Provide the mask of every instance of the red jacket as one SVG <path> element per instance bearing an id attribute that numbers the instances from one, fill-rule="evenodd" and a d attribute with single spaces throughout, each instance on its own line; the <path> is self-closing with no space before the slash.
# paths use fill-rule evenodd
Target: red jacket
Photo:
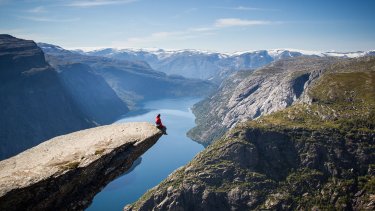
<path id="1" fill-rule="evenodd" d="M 163 125 L 161 121 L 160 117 L 156 117 L 156 121 L 155 122 L 157 126 L 163 127 Z"/>

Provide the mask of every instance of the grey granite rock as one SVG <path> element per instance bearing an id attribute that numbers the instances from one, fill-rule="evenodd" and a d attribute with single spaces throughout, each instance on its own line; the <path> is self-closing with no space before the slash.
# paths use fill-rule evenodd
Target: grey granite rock
<path id="1" fill-rule="evenodd" d="M 158 185 L 147 192 L 136 202 L 125 207 L 124 211 L 137 210 L 375 210 L 374 172 L 375 160 L 375 57 L 365 58 L 344 60 L 327 67 L 325 71 L 310 89 L 308 93 L 307 102 L 296 103 L 288 108 L 277 111 L 271 114 L 262 116 L 257 119 L 239 123 L 222 137 L 211 144 L 189 163 L 174 172 Z M 336 111 L 336 118 L 327 118 L 332 111 Z"/>
<path id="2" fill-rule="evenodd" d="M 149 123 L 125 123 L 98 127 L 56 137 L 15 156 L 0 162 L 0 210 L 81 210 L 87 206 L 98 191 L 106 184 L 117 176 L 129 169 L 134 161 L 155 143 L 162 135 L 161 131 Z"/>
<path id="3" fill-rule="evenodd" d="M 285 108 L 296 102 L 303 100 L 309 101 L 305 94 L 311 84 L 331 65 L 338 60 L 338 58 L 300 57 L 297 58 L 287 59 L 278 61 L 255 71 L 240 72 L 232 76 L 222 83 L 218 91 L 193 107 L 193 111 L 197 118 L 196 120 L 197 126 L 189 131 L 188 135 L 193 139 L 199 142 L 207 145 L 217 138 L 221 136 L 229 129 L 234 127 L 237 123 L 256 118 Z"/>

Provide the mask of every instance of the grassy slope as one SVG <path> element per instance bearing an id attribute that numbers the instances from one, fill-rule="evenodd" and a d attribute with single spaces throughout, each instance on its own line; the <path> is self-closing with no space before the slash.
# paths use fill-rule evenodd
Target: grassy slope
<path id="1" fill-rule="evenodd" d="M 324 133 L 324 131 L 340 134 L 344 137 L 358 141 L 363 134 L 369 134 L 373 141 L 369 143 L 359 143 L 367 152 L 372 153 L 375 151 L 374 140 L 375 130 L 375 73 L 373 70 L 375 66 L 374 61 L 366 64 L 359 63 L 358 69 L 354 69 L 352 65 L 343 72 L 339 72 L 343 65 L 338 65 L 332 68 L 332 72 L 324 75 L 310 92 L 312 104 L 298 104 L 286 109 L 264 117 L 254 121 L 250 121 L 240 126 L 240 128 L 259 128 L 266 130 L 283 131 L 293 129 L 299 129 Z M 359 199 L 367 203 L 374 200 L 375 188 L 375 175 L 366 174 L 360 176 L 356 179 L 332 178 L 327 181 L 324 186 L 303 196 L 299 195 L 289 196 L 283 199 L 284 200 L 291 200 L 301 208 L 311 208 L 315 206 L 324 209 L 346 209 L 348 204 L 353 200 L 355 193 L 353 190 L 361 190 L 368 193 Z M 288 192 L 292 190 L 290 184 L 302 186 L 307 181 L 312 180 L 321 173 L 311 169 L 300 169 L 289 174 L 285 182 L 280 184 L 278 192 Z M 375 160 L 369 165 L 369 169 L 375 169 Z M 337 198 L 335 206 L 331 200 L 333 194 Z M 276 201 L 281 199 L 272 198 L 268 197 L 268 202 L 273 200 Z"/>
<path id="2" fill-rule="evenodd" d="M 352 203 L 353 197 L 360 190 L 367 194 L 357 196 L 358 203 L 366 204 L 374 200 L 375 188 L 375 177 L 370 171 L 375 171 L 375 161 L 370 161 L 367 172 L 355 178 L 323 178 L 323 172 L 315 169 L 300 166 L 296 169 L 292 169 L 284 179 L 278 182 L 268 178 L 265 174 L 241 167 L 233 160 L 220 158 L 222 149 L 232 143 L 241 142 L 246 145 L 253 145 L 230 135 L 239 134 L 250 129 L 255 129 L 263 131 L 274 131 L 291 136 L 293 141 L 305 144 L 310 141 L 318 140 L 323 145 L 334 147 L 341 141 L 356 142 L 354 148 L 363 149 L 363 153 L 369 153 L 371 158 L 375 151 L 374 139 L 375 131 L 375 58 L 365 58 L 357 60 L 339 63 L 331 68 L 315 85 L 309 92 L 311 100 L 310 104 L 301 103 L 255 120 L 240 124 L 220 139 L 208 147 L 187 165 L 176 171 L 168 178 L 155 188 L 150 190 L 133 205 L 134 210 L 138 209 L 147 199 L 164 191 L 171 187 L 183 190 L 182 184 L 190 184 L 205 185 L 210 191 L 219 192 L 228 192 L 234 187 L 239 187 L 250 191 L 263 198 L 256 208 L 278 208 L 272 206 L 282 201 L 289 206 L 281 208 L 306 209 L 316 206 L 325 209 L 346 209 L 348 204 Z M 233 169 L 236 175 L 244 175 L 245 181 L 237 182 L 220 177 L 220 172 L 231 171 L 227 169 Z M 212 183 L 207 182 L 198 177 L 200 171 L 219 177 L 219 181 Z M 302 131 L 308 136 L 294 136 L 294 131 Z M 319 139 L 310 139 L 311 134 L 321 134 Z M 329 140 L 334 136 L 340 137 L 333 142 Z M 361 143 L 362 137 L 366 135 L 366 142 Z M 344 143 L 343 147 L 347 147 L 349 143 Z M 335 204 L 331 204 L 334 197 Z"/>

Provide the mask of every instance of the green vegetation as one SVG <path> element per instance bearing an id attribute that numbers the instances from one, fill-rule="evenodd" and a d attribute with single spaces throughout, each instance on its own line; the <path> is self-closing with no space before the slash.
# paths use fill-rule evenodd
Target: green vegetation
<path id="1" fill-rule="evenodd" d="M 281 111 L 262 117 L 257 120 L 247 122 L 239 127 L 246 128 L 257 128 L 263 130 L 285 132 L 290 130 L 301 129 L 312 132 L 327 133 L 326 137 L 332 137 L 336 134 L 342 134 L 339 136 L 350 138 L 353 140 L 361 140 L 360 136 L 364 134 L 374 134 L 375 124 L 375 71 L 370 71 L 362 72 L 358 71 L 352 72 L 339 73 L 337 69 L 343 65 L 332 66 L 331 72 L 323 76 L 308 93 L 311 99 L 311 104 L 303 103 L 297 104 Z M 368 175 L 358 177 L 358 183 L 353 179 L 342 179 L 334 177 L 325 182 L 324 174 L 318 170 L 304 168 L 291 173 L 281 185 L 276 192 L 279 193 L 284 191 L 289 193 L 288 199 L 281 199 L 287 204 L 291 201 L 300 209 L 309 209 L 315 207 L 326 210 L 348 209 L 356 192 L 361 190 L 369 194 L 373 194 L 375 190 L 375 177 Z M 374 151 L 374 147 L 365 142 L 357 145 L 368 152 Z M 326 184 L 321 188 L 313 188 L 322 182 Z M 308 137 L 304 137 L 300 141 L 309 142 Z M 299 137 L 290 137 L 296 141 Z M 362 64 L 359 69 L 366 69 Z M 372 61 L 373 66 L 369 69 L 374 69 L 375 65 Z M 324 141 L 321 144 L 325 145 Z"/>
<path id="2" fill-rule="evenodd" d="M 310 90 L 309 94 L 312 100 L 312 104 L 300 103 L 283 110 L 261 118 L 255 121 L 249 121 L 245 127 L 267 128 L 271 127 L 276 128 L 303 128 L 311 130 L 317 130 L 326 128 L 330 128 L 351 133 L 358 131 L 370 132 L 374 130 L 375 126 L 375 88 L 374 84 L 375 78 L 375 72 L 352 72 L 348 73 L 331 73 L 324 75 L 320 81 Z"/>
<path id="3" fill-rule="evenodd" d="M 136 201 L 137 202 L 132 203 L 132 206 L 133 210 L 139 210 L 139 209 L 142 204 L 143 203 L 152 197 L 156 192 L 156 191 L 160 192 L 161 191 L 166 191 L 169 187 L 178 188 L 181 184 L 183 180 L 185 167 L 178 169 L 177 170 L 173 172 L 173 178 L 168 178 L 163 181 L 157 186 L 149 190 Z"/>
<path id="4" fill-rule="evenodd" d="M 358 178 L 359 188 L 362 189 L 366 190 L 367 192 L 371 194 L 375 194 L 375 176 L 369 175 L 365 175 L 367 176 L 362 176 Z"/>
<path id="5" fill-rule="evenodd" d="M 189 164 L 175 172 L 158 186 L 148 192 L 139 200 L 135 203 L 133 209 L 136 210 L 149 199 L 154 197 L 163 200 L 167 198 L 173 198 L 169 192 L 170 186 L 175 193 L 182 194 L 189 188 L 195 186 L 204 191 L 222 196 L 236 188 L 236 192 L 244 195 L 249 194 L 252 199 L 240 198 L 234 198 L 254 209 L 309 210 L 313 209 L 328 210 L 365 210 L 372 209 L 370 204 L 375 193 L 375 179 L 373 175 L 375 164 L 372 158 L 375 152 L 373 141 L 375 136 L 375 59 L 364 58 L 348 62 L 344 61 L 332 66 L 308 91 L 310 102 L 296 104 L 288 108 L 260 118 L 239 124 L 196 156 Z M 271 177 L 276 173 L 281 177 Z"/>

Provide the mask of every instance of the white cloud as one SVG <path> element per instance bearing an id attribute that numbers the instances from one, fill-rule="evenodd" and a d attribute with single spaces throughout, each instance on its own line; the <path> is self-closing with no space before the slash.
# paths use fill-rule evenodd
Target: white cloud
<path id="1" fill-rule="evenodd" d="M 200 32 L 208 32 L 216 30 L 216 28 L 212 27 L 198 27 L 194 28 L 190 28 L 189 31 Z"/>
<path id="2" fill-rule="evenodd" d="M 46 13 L 47 11 L 45 7 L 43 6 L 40 6 L 33 8 L 29 10 L 28 11 L 28 12 L 33 13 Z"/>
<path id="3" fill-rule="evenodd" d="M 78 21 L 81 19 L 79 18 L 62 19 L 61 18 L 57 19 L 58 18 L 42 17 L 26 16 L 17 16 L 20 18 L 32 21 L 41 22 L 54 22 L 58 23 L 69 22 L 73 22 Z"/>
<path id="4" fill-rule="evenodd" d="M 153 43 L 160 41 L 169 40 L 186 40 L 204 36 L 208 36 L 213 35 L 218 31 L 222 30 L 223 28 L 230 27 L 246 27 L 260 25 L 268 25 L 276 23 L 282 23 L 280 22 L 276 22 L 257 20 L 250 20 L 231 18 L 223 18 L 221 19 L 217 19 L 211 26 L 205 27 L 199 27 L 189 28 L 185 30 L 177 31 L 167 31 L 155 32 L 147 36 L 136 37 L 132 37 L 128 38 L 126 42 L 114 42 L 114 46 L 136 46 L 140 44 L 144 44 Z"/>
<path id="5" fill-rule="evenodd" d="M 141 44 L 153 44 L 160 41 L 172 40 L 175 41 L 182 41 L 204 36 L 209 36 L 215 34 L 212 32 L 216 29 L 214 28 L 189 28 L 189 29 L 178 31 L 166 31 L 156 32 L 151 34 L 147 36 L 139 37 L 132 37 L 128 38 L 125 42 L 113 42 L 114 47 L 115 46 L 127 46 L 125 47 L 134 46 L 138 46 Z"/>
<path id="6" fill-rule="evenodd" d="M 176 15 L 172 17 L 174 18 L 180 18 L 186 15 L 188 15 L 197 11 L 199 10 L 196 8 L 189 8 L 191 9 L 187 9 L 181 13 L 180 13 Z"/>
<path id="7" fill-rule="evenodd" d="M 139 0 L 85 0 L 81 1 L 75 1 L 66 5 L 66 6 L 77 7 L 89 7 L 100 6 L 111 5 L 122 4 L 126 4 L 138 1 Z"/>
<path id="8" fill-rule="evenodd" d="M 185 31 L 172 31 L 168 32 L 164 31 L 162 32 L 157 32 L 150 34 L 152 35 L 141 37 L 132 37 L 127 40 L 128 43 L 145 43 L 158 41 L 168 39 L 179 39 L 189 34 L 189 32 Z"/>
<path id="9" fill-rule="evenodd" d="M 260 8 L 250 7 L 239 6 L 232 9 L 239 10 L 265 10 Z"/>
<path id="10" fill-rule="evenodd" d="M 265 25 L 268 25 L 272 23 L 273 22 L 268 21 L 258 20 L 237 19 L 238 18 L 225 18 L 221 19 L 217 19 L 215 22 L 214 26 L 217 27 L 221 28 L 224 27 L 245 26 Z"/>
<path id="11" fill-rule="evenodd" d="M 213 7 L 211 8 L 222 9 L 232 10 L 245 11 L 280 11 L 277 9 L 261 8 L 254 7 L 238 6 L 236 7 Z"/>

